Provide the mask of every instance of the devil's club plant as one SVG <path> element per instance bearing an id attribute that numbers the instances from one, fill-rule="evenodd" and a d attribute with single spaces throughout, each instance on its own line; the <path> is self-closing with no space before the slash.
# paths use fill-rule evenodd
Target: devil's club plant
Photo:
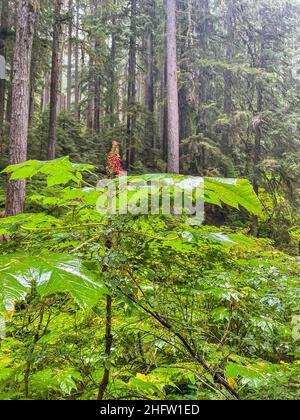
<path id="1" fill-rule="evenodd" d="M 241 233 L 234 233 L 206 226 L 192 227 L 186 223 L 186 215 L 110 215 L 97 213 L 96 204 L 103 192 L 91 184 L 93 166 L 71 164 L 68 157 L 51 162 L 32 161 L 6 169 L 13 179 L 46 176 L 47 188 L 28 197 L 29 203 L 37 203 L 44 208 L 44 213 L 24 214 L 15 217 L 0 219 L 0 233 L 10 237 L 9 249 L 18 251 L 2 258 L 0 270 L 0 309 L 17 323 L 19 318 L 27 332 L 25 353 L 20 350 L 26 362 L 23 372 L 23 384 L 26 396 L 30 396 L 31 388 L 38 389 L 42 378 L 58 392 L 72 392 L 78 388 L 77 381 L 92 381 L 82 386 L 93 389 L 93 397 L 104 398 L 121 394 L 129 388 L 135 397 L 140 394 L 165 399 L 168 387 L 180 389 L 179 378 L 186 383 L 188 377 L 192 378 L 195 389 L 210 392 L 219 398 L 239 398 L 245 394 L 245 387 L 255 392 L 256 387 L 261 390 L 271 374 L 277 379 L 283 372 L 272 363 L 248 358 L 254 351 L 262 358 L 268 353 L 280 334 L 291 335 L 287 345 L 291 352 L 295 343 L 291 332 L 279 330 L 287 317 L 290 325 L 290 313 L 297 310 L 297 277 L 292 274 L 295 269 L 272 261 L 263 265 L 254 261 L 250 271 L 231 253 L 251 252 L 259 246 L 255 240 Z M 75 348 L 69 347 L 71 365 L 62 372 L 58 370 L 54 374 L 49 368 L 39 371 L 47 346 L 52 350 L 54 329 L 61 328 L 60 340 L 65 340 L 61 326 L 57 328 L 56 316 L 72 304 L 77 317 L 85 316 L 103 336 L 96 332 L 92 356 L 84 356 L 80 363 L 85 365 L 81 374 L 73 366 L 77 357 Z M 260 213 L 260 204 L 249 182 L 245 180 L 228 180 L 204 178 L 204 199 L 208 203 L 220 206 L 224 203 L 237 209 L 242 207 L 255 214 Z M 139 355 L 136 377 L 127 371 L 124 377 L 119 367 L 135 353 L 135 344 Z M 78 329 L 74 341 L 91 347 L 90 332 L 83 326 L 82 336 Z M 178 176 L 162 174 L 141 175 L 143 180 L 171 179 L 176 184 Z M 288 297 L 275 281 L 283 270 L 285 285 Z M 107 175 L 120 171 L 120 161 L 113 160 Z M 164 371 L 162 366 L 172 363 L 176 373 L 176 379 Z M 272 305 L 282 301 L 280 311 L 275 317 Z M 128 177 L 128 190 L 131 183 L 136 181 L 137 177 Z M 158 353 L 161 360 L 150 360 Z M 267 243 L 262 243 L 260 250 L 268 247 Z M 150 336 L 154 341 L 148 351 Z M 252 264 L 248 257 L 247 268 Z M 277 335 L 270 333 L 276 329 Z M 87 355 L 92 351 L 85 349 Z"/>

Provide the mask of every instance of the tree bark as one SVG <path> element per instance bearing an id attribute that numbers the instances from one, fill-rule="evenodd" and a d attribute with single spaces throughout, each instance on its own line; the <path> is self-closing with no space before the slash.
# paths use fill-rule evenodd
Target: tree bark
<path id="1" fill-rule="evenodd" d="M 12 166 L 26 161 L 27 155 L 28 122 L 29 112 L 30 76 L 31 59 L 37 5 L 34 0 L 19 0 L 17 13 L 16 40 L 14 52 L 12 79 L 12 102 L 9 152 L 9 161 Z M 6 206 L 6 215 L 9 216 L 15 215 L 23 212 L 25 200 L 25 191 L 26 185 L 25 180 L 15 180 L 8 183 Z"/>
<path id="2" fill-rule="evenodd" d="M 75 55 L 75 73 L 74 78 L 75 88 L 74 109 L 74 113 L 75 117 L 79 122 L 80 118 L 79 104 L 80 98 L 80 88 L 79 61 L 79 28 L 78 30 L 79 24 L 79 2 L 80 1 L 76 0 L 76 34 Z"/>
<path id="3" fill-rule="evenodd" d="M 73 43 L 72 39 L 73 31 L 73 1 L 69 0 L 68 6 L 69 12 L 68 36 L 68 54 L 67 75 L 67 107 L 66 105 L 67 112 L 71 112 L 72 87 L 72 51 Z"/>
<path id="4" fill-rule="evenodd" d="M 12 70 L 10 73 L 10 88 L 8 89 L 7 96 L 7 100 L 5 114 L 5 119 L 8 125 L 9 123 L 10 125 L 11 118 L 12 100 Z"/>
<path id="5" fill-rule="evenodd" d="M 107 122 L 111 128 L 114 128 L 119 114 L 118 99 L 118 80 L 116 76 L 116 65 L 117 43 L 118 32 L 117 9 L 117 0 L 112 0 L 110 6 L 109 13 L 111 21 L 111 30 L 110 35 L 111 39 L 110 52 L 110 57 L 108 73 L 109 83 L 106 94 L 106 105 L 105 109 Z"/>
<path id="6" fill-rule="evenodd" d="M 153 28 L 153 24 L 154 6 L 153 2 L 148 0 L 146 7 L 147 7 L 146 11 L 149 17 L 149 21 L 145 33 L 145 102 L 146 108 L 148 113 L 146 121 L 146 130 L 147 153 L 149 159 L 149 150 L 152 155 L 155 148 L 154 127 L 154 62 L 154 51 Z"/>
<path id="7" fill-rule="evenodd" d="M 49 103 L 49 75 L 47 74 L 45 74 L 43 82 L 42 96 L 41 99 L 41 111 L 44 112 L 45 112 L 47 107 Z"/>
<path id="8" fill-rule="evenodd" d="M 198 42 L 200 57 L 203 59 L 207 58 L 210 45 L 209 44 L 209 30 L 208 19 L 210 15 L 210 0 L 202 0 L 198 11 L 196 17 L 197 26 Z M 203 105 L 208 102 L 209 98 L 209 85 L 210 77 L 209 72 L 205 66 L 200 66 L 198 75 L 199 91 L 198 98 L 199 104 Z M 197 128 L 197 132 L 203 132 L 207 129 L 202 117 L 199 112 L 199 115 L 196 119 Z"/>
<path id="9" fill-rule="evenodd" d="M 32 127 L 34 114 L 35 104 L 35 78 L 33 74 L 33 73 L 31 74 L 30 89 L 29 110 L 28 125 L 30 130 Z"/>
<path id="10" fill-rule="evenodd" d="M 234 5 L 233 0 L 227 0 L 226 27 L 227 27 L 226 50 L 226 60 L 229 65 L 232 61 L 234 53 L 234 26 L 233 9 Z M 233 105 L 232 96 L 232 90 L 233 86 L 232 73 L 230 69 L 225 69 L 224 74 L 224 113 L 229 121 L 232 114 L 232 109 Z M 230 155 L 231 153 L 230 128 L 229 124 L 227 124 L 228 128 L 226 128 L 222 134 L 222 147 L 225 154 Z"/>
<path id="11" fill-rule="evenodd" d="M 61 21 L 61 14 L 62 0 L 55 0 L 54 18 L 53 25 L 53 32 L 52 55 L 51 80 L 50 95 L 50 114 L 49 123 L 48 146 L 48 159 L 51 160 L 55 159 L 56 153 L 56 139 L 57 117 L 58 96 L 60 75 L 60 58 L 59 51 L 62 28 Z"/>
<path id="12" fill-rule="evenodd" d="M 259 195 L 259 188 L 260 174 L 258 166 L 261 162 L 262 156 L 262 134 L 263 136 L 262 127 L 261 114 L 263 111 L 263 91 L 261 85 L 259 81 L 257 88 L 257 112 L 258 120 L 255 127 L 255 139 L 253 159 L 254 171 L 253 187 L 256 194 Z M 253 216 L 252 235 L 258 237 L 258 216 Z"/>
<path id="13" fill-rule="evenodd" d="M 93 81 L 93 71 L 94 61 L 91 55 L 89 57 L 89 70 L 88 91 L 88 95 L 87 116 L 87 127 L 88 131 L 93 129 L 93 121 L 94 101 L 93 92 L 94 88 Z"/>
<path id="14" fill-rule="evenodd" d="M 136 54 L 137 56 L 136 37 L 137 37 L 136 30 L 137 0 L 131 0 L 131 11 L 130 38 L 129 55 L 128 78 L 128 104 L 127 127 L 127 168 L 129 168 L 135 163 L 136 157 L 135 131 L 136 125 L 136 118 L 135 111 L 134 107 L 136 102 L 136 69 L 137 61 Z"/>
<path id="15" fill-rule="evenodd" d="M 193 29 L 192 24 L 192 5 L 191 0 L 189 0 L 185 3 L 180 3 L 180 10 L 184 19 L 181 19 L 181 24 L 179 28 L 180 40 L 180 73 L 184 75 L 184 79 L 186 80 L 191 77 L 191 72 L 186 58 L 187 56 L 187 52 L 191 50 L 192 44 L 191 37 Z M 184 140 L 191 136 L 192 132 L 191 122 L 191 115 L 193 114 L 193 110 L 191 107 L 191 96 L 189 83 L 184 82 L 181 86 L 178 93 L 179 103 L 179 135 L 180 141 Z"/>
<path id="16" fill-rule="evenodd" d="M 180 169 L 179 160 L 179 119 L 178 96 L 177 64 L 177 54 L 176 31 L 176 0 L 167 0 L 167 10 L 166 8 L 167 16 L 167 73 L 168 95 L 168 171 L 171 173 L 179 173 Z"/>
<path id="17" fill-rule="evenodd" d="M 5 59 L 6 55 L 6 51 L 5 44 L 3 40 L 8 30 L 8 0 L 3 0 L 2 7 L 1 17 L 0 40 L 0 53 Z M 5 111 L 5 91 L 6 85 L 4 79 L 0 79 L 0 155 L 2 154 L 3 140 L 4 117 Z"/>
<path id="18" fill-rule="evenodd" d="M 160 155 L 163 160 L 167 162 L 168 156 L 168 121 L 167 92 L 167 58 L 165 53 L 164 59 L 162 64 L 161 62 L 160 79 L 160 103 L 161 101 L 160 108 Z"/>
<path id="19" fill-rule="evenodd" d="M 98 74 L 98 70 L 97 68 L 97 74 L 95 75 L 94 90 L 94 129 L 96 133 L 100 133 L 100 117 L 101 97 L 101 86 L 100 75 Z M 99 45 L 97 41 L 96 43 L 96 47 L 94 48 L 98 49 Z"/>

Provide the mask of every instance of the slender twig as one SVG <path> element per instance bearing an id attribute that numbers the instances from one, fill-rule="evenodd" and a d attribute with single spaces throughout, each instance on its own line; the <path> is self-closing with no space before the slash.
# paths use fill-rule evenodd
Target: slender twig
<path id="1" fill-rule="evenodd" d="M 185 338 L 179 332 L 175 331 L 173 327 L 168 322 L 155 311 L 139 303 L 137 299 L 123 291 L 120 287 L 117 287 L 118 290 L 141 309 L 147 313 L 161 324 L 165 328 L 175 335 L 180 341 L 185 348 L 195 361 L 201 365 L 204 369 L 213 379 L 215 383 L 223 386 L 235 399 L 240 400 L 238 393 L 231 387 L 221 373 L 217 372 L 206 363 L 203 357 L 197 355 Z"/>

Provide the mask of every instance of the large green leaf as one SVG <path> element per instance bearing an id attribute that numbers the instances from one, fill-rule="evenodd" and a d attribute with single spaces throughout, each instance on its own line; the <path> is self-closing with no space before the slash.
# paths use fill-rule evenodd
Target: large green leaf
<path id="1" fill-rule="evenodd" d="M 105 287 L 101 282 L 97 280 L 95 275 L 85 268 L 79 259 L 66 255 L 51 254 L 49 255 L 35 256 L 21 255 L 0 257 L 0 310 L 13 310 L 14 302 L 24 300 L 29 292 L 35 287 L 39 295 L 44 296 L 54 293 L 63 292 L 67 292 L 71 294 L 80 307 L 84 309 L 90 309 L 96 304 L 98 300 L 106 291 Z"/>
<path id="2" fill-rule="evenodd" d="M 230 206 L 238 209 L 242 206 L 251 213 L 258 216 L 261 212 L 261 204 L 256 194 L 255 193 L 251 184 L 248 180 L 242 179 L 219 179 L 205 178 L 205 202 L 221 206 L 222 202 Z"/>
<path id="3" fill-rule="evenodd" d="M 51 390 L 58 392 L 61 392 L 65 395 L 71 395 L 72 391 L 77 389 L 76 379 L 77 380 L 81 378 L 80 373 L 72 368 L 68 368 L 64 370 L 46 368 L 35 373 L 32 377 L 30 382 L 31 386 L 34 390 L 38 390 L 42 395 L 47 396 Z"/>
<path id="4" fill-rule="evenodd" d="M 0 218 L 0 235 L 8 235 L 11 237 L 19 233 L 20 229 L 24 226 L 28 228 L 45 228 L 50 227 L 48 228 L 60 226 L 62 223 L 61 221 L 53 216 L 42 213 L 34 213 L 30 214 L 26 213 L 27 214 L 21 214 L 14 216 L 4 218 Z"/>
<path id="5" fill-rule="evenodd" d="M 203 195 L 203 200 L 206 203 L 222 206 L 222 203 L 237 209 L 242 207 L 254 215 L 259 215 L 261 212 L 261 204 L 249 180 L 245 179 L 206 178 L 182 175 L 162 174 L 146 174 L 139 176 L 130 176 L 122 179 L 123 185 L 127 185 L 127 189 L 129 193 L 138 191 L 145 190 L 145 200 L 151 191 L 150 184 L 162 187 L 172 187 L 178 190 L 191 192 L 198 188 L 198 194 Z M 112 181 L 118 183 L 119 178 Z"/>
<path id="6" fill-rule="evenodd" d="M 31 178 L 35 175 L 39 174 L 43 174 L 47 176 L 47 182 L 48 186 L 61 185 L 65 185 L 69 182 L 72 181 L 76 183 L 80 183 L 82 179 L 82 172 L 86 172 L 93 168 L 93 165 L 83 164 L 74 164 L 70 162 L 69 157 L 64 157 L 51 161 L 42 161 L 32 160 L 15 165 L 9 166 L 1 172 L 4 173 L 10 173 L 10 180 L 19 179 L 26 179 Z"/>
<path id="7" fill-rule="evenodd" d="M 226 367 L 226 376 L 233 379 L 242 378 L 242 383 L 247 384 L 252 387 L 258 387 L 266 382 L 266 375 L 258 369 L 258 366 L 250 366 L 252 365 L 245 366 L 235 363 L 228 363 Z"/>
<path id="8" fill-rule="evenodd" d="M 197 190 L 200 195 L 206 203 L 214 204 L 219 206 L 223 203 L 237 209 L 243 207 L 251 213 L 257 215 L 261 214 L 261 203 L 256 195 L 250 182 L 245 179 L 204 178 L 200 177 L 169 174 L 145 174 L 140 176 L 131 176 L 122 178 L 123 187 L 127 185 L 127 191 L 129 198 L 138 192 L 140 200 L 145 201 L 145 206 L 148 206 L 148 196 L 151 191 L 150 186 L 169 187 L 174 191 L 181 192 L 191 192 Z M 83 172 L 87 172 L 94 167 L 90 165 L 80 165 L 71 163 L 68 157 L 64 157 L 53 161 L 42 162 L 33 160 L 6 168 L 3 173 L 11 173 L 11 179 L 28 178 L 40 173 L 47 176 L 47 182 L 48 186 L 61 185 L 65 185 L 72 181 L 79 185 L 83 178 Z M 101 189 L 105 192 L 107 185 L 105 181 L 105 188 L 101 188 L 101 182 L 98 186 L 98 190 L 101 194 Z M 118 178 L 110 182 L 119 182 Z"/>

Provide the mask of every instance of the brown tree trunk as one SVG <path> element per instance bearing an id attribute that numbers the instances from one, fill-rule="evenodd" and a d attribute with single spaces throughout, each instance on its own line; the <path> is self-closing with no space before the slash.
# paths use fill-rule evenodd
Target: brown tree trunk
<path id="1" fill-rule="evenodd" d="M 93 128 L 93 121 L 94 103 L 93 90 L 94 92 L 93 77 L 93 72 L 92 70 L 94 65 L 94 61 L 91 55 L 90 54 L 89 61 L 89 70 L 88 91 L 88 95 L 87 116 L 87 128 L 90 130 L 94 129 Z"/>
<path id="2" fill-rule="evenodd" d="M 57 113 L 60 113 L 65 111 L 66 109 L 66 97 L 62 89 L 64 73 L 63 68 L 64 53 L 63 48 L 61 48 L 59 54 L 59 68 L 60 72 L 59 76 L 58 95 L 58 106 Z"/>
<path id="3" fill-rule="evenodd" d="M 136 125 L 136 117 L 134 108 L 136 101 L 136 56 L 137 52 L 136 39 L 137 36 L 136 31 L 136 24 L 137 4 L 137 0 L 131 0 L 131 14 L 130 37 L 129 56 L 128 79 L 128 104 L 127 127 L 127 167 L 129 168 L 135 163 L 136 157 L 135 131 Z"/>
<path id="4" fill-rule="evenodd" d="M 35 102 L 35 94 L 34 96 L 35 90 L 35 83 L 34 78 L 31 78 L 30 87 L 30 91 L 29 108 L 29 112 L 28 123 L 29 129 L 32 128 L 34 112 L 35 105 L 34 100 Z"/>
<path id="5" fill-rule="evenodd" d="M 254 171 L 253 186 L 254 190 L 257 195 L 259 194 L 259 186 L 261 175 L 259 166 L 262 161 L 262 151 L 263 129 L 263 119 L 262 114 L 264 110 L 264 85 L 262 80 L 257 80 L 255 85 L 257 96 L 257 108 L 255 126 L 255 138 L 253 156 L 253 167 Z M 266 69 L 266 60 L 265 53 L 266 43 L 263 32 L 260 35 L 260 49 L 255 66 L 259 68 Z M 255 236 L 259 236 L 258 227 L 258 216 L 254 216 L 253 219 L 252 234 Z M 261 12 L 260 17 L 263 23 L 266 18 L 263 12 Z"/>
<path id="6" fill-rule="evenodd" d="M 100 133 L 100 116 L 101 96 L 101 87 L 100 76 L 101 75 L 97 74 L 95 75 L 94 92 L 94 128 L 95 132 Z M 98 49 L 99 48 L 98 44 L 96 44 L 96 48 Z"/>
<path id="7" fill-rule="evenodd" d="M 69 0 L 68 7 L 69 14 L 68 35 L 68 54 L 67 75 L 67 103 L 66 108 L 67 112 L 71 112 L 71 108 L 72 86 L 72 48 L 73 44 L 72 40 L 73 28 L 73 1 Z"/>
<path id="8" fill-rule="evenodd" d="M 257 89 L 257 110 L 258 120 L 256 124 L 255 131 L 255 139 L 253 159 L 254 168 L 254 172 L 253 187 L 256 194 L 260 193 L 259 192 L 259 186 L 260 174 L 258 166 L 261 162 L 262 156 L 262 127 L 261 114 L 263 111 L 263 94 L 262 87 L 259 82 Z M 253 224 L 251 233 L 257 237 L 258 235 L 258 216 L 253 216 Z"/>
<path id="9" fill-rule="evenodd" d="M 43 88 L 41 98 L 41 111 L 44 112 L 45 112 L 47 107 L 49 103 L 49 76 L 50 75 L 46 74 L 43 81 Z"/>
<path id="10" fill-rule="evenodd" d="M 8 0 L 3 0 L 2 7 L 1 17 L 0 40 L 0 55 L 6 58 L 6 50 L 4 41 L 3 41 L 6 35 L 8 28 Z M 0 155 L 2 154 L 3 140 L 4 117 L 5 111 L 5 80 L 0 78 Z"/>
<path id="11" fill-rule="evenodd" d="M 110 88 L 108 102 L 108 108 L 110 123 L 112 129 L 115 125 L 115 118 L 116 106 L 117 88 L 116 77 L 115 73 L 116 69 L 116 53 L 117 49 L 116 40 L 117 35 L 116 30 L 116 17 L 113 9 L 112 16 L 112 28 L 111 39 L 110 62 Z M 113 0 L 113 7 L 116 8 L 116 0 Z"/>
<path id="12" fill-rule="evenodd" d="M 42 112 L 44 111 L 45 103 L 44 104 L 45 100 L 45 76 L 43 79 L 41 92 L 40 97 L 40 111 Z"/>
<path id="13" fill-rule="evenodd" d="M 147 4 L 147 8 L 146 13 L 151 17 L 151 21 L 148 24 L 145 33 L 145 97 L 145 102 L 146 108 L 148 113 L 146 121 L 146 129 L 147 153 L 149 159 L 149 150 L 152 155 L 155 148 L 154 127 L 154 62 L 153 64 L 154 56 L 154 44 L 152 23 L 153 19 L 154 11 L 154 6 L 153 2 L 148 0 Z"/>
<path id="14" fill-rule="evenodd" d="M 234 53 L 234 30 L 233 7 L 234 7 L 233 0 L 227 0 L 227 4 L 226 25 L 227 29 L 226 50 L 226 60 L 229 65 L 232 61 Z M 232 90 L 233 84 L 232 77 L 232 73 L 230 69 L 226 69 L 224 72 L 224 114 L 226 114 L 228 121 L 232 115 L 232 109 L 233 105 L 232 98 Z M 230 128 L 226 128 L 222 135 L 222 147 L 225 154 L 230 155 L 231 151 Z M 226 125 L 229 127 L 229 124 Z"/>
<path id="15" fill-rule="evenodd" d="M 37 65 L 39 58 L 38 53 L 39 55 L 39 50 L 35 48 L 36 39 L 34 36 L 33 43 L 33 49 L 31 61 L 30 82 L 30 89 L 29 110 L 29 121 L 28 125 L 30 130 L 32 127 L 35 108 L 35 95 L 37 84 L 37 76 L 38 72 Z M 35 21 L 34 35 L 36 32 L 38 23 L 38 19 L 39 15 L 37 14 Z"/>
<path id="16" fill-rule="evenodd" d="M 61 14 L 62 0 L 55 0 L 54 18 L 53 25 L 53 32 L 52 55 L 51 80 L 50 95 L 50 114 L 49 123 L 48 146 L 48 159 L 51 160 L 55 159 L 56 151 L 56 138 L 57 116 L 58 94 L 59 89 L 60 71 L 59 72 L 60 64 L 60 56 L 59 51 L 62 28 L 61 21 Z"/>
<path id="17" fill-rule="evenodd" d="M 160 103 L 161 101 L 160 110 L 160 155 L 163 160 L 167 162 L 168 156 L 168 123 L 167 94 L 167 56 L 165 52 L 163 63 L 161 64 L 160 77 Z M 166 50 L 166 45 L 165 48 Z"/>
<path id="18" fill-rule="evenodd" d="M 190 51 L 192 46 L 191 41 L 191 36 L 193 29 L 191 21 L 192 11 L 192 7 L 191 0 L 189 0 L 185 3 L 179 3 L 179 9 L 183 17 L 181 20 L 179 27 L 180 43 L 180 55 L 181 59 L 179 65 L 180 69 L 180 73 L 185 75 L 185 78 L 190 77 L 191 72 L 186 58 L 187 51 Z M 179 135 L 180 141 L 188 138 L 192 133 L 190 121 L 193 113 L 193 109 L 191 109 L 190 90 L 189 83 L 182 83 L 178 93 L 179 101 Z"/>
<path id="19" fill-rule="evenodd" d="M 27 155 L 27 145 L 30 89 L 30 72 L 32 49 L 37 6 L 35 0 L 19 0 L 18 3 L 16 33 L 16 41 L 14 51 L 12 83 L 12 102 L 9 152 L 9 161 L 11 165 L 18 164 L 26 161 Z M 25 200 L 25 189 L 26 185 L 25 180 L 16 180 L 8 183 L 6 206 L 6 215 L 9 216 L 15 215 L 23 212 Z"/>
<path id="20" fill-rule="evenodd" d="M 179 173 L 180 169 L 179 164 L 179 120 L 178 97 L 177 63 L 177 54 L 176 31 L 176 0 L 167 0 L 167 10 L 166 8 L 167 16 L 167 73 L 168 95 L 168 171 L 171 173 Z"/>
<path id="21" fill-rule="evenodd" d="M 75 87 L 74 110 L 74 114 L 76 119 L 79 121 L 80 119 L 79 103 L 80 99 L 80 88 L 79 61 L 79 28 L 78 30 L 79 24 L 79 1 L 77 0 L 76 3 L 76 34 L 75 55 L 75 73 L 74 77 Z"/>
<path id="22" fill-rule="evenodd" d="M 9 123 L 10 125 L 11 118 L 12 100 L 12 89 L 11 86 L 9 90 L 8 88 L 7 96 L 7 100 L 5 114 L 5 119 L 8 125 Z M 11 85 L 12 83 L 12 72 L 11 70 L 10 79 Z"/>
<path id="23" fill-rule="evenodd" d="M 199 10 L 197 10 L 196 18 L 197 26 L 198 42 L 200 57 L 205 60 L 208 56 L 209 46 L 210 48 L 208 35 L 209 33 L 209 28 L 208 19 L 210 15 L 210 0 L 202 0 L 199 4 Z M 198 75 L 199 91 L 198 98 L 198 102 L 202 105 L 208 102 L 209 98 L 209 85 L 210 77 L 209 72 L 205 66 L 200 66 Z M 200 112 L 198 118 L 196 119 L 197 127 L 197 132 L 203 132 L 207 129 Z"/>

